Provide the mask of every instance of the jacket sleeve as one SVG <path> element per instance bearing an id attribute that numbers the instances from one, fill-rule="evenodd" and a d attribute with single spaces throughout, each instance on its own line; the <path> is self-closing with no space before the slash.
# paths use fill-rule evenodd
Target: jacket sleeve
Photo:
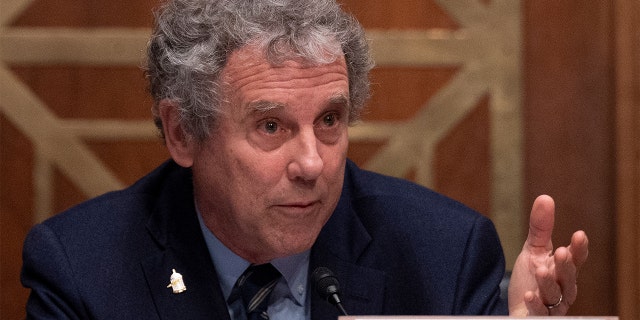
<path id="1" fill-rule="evenodd" d="M 477 315 L 508 315 L 508 305 L 505 299 L 500 298 L 500 283 L 504 275 L 505 267 L 505 261 L 501 244 L 498 235 L 492 222 L 483 216 L 478 216 L 469 236 L 461 264 L 457 282 L 455 307 L 460 314 Z"/>
<path id="2" fill-rule="evenodd" d="M 24 287 L 31 289 L 26 307 L 27 319 L 89 319 L 84 307 L 73 276 L 74 272 L 71 267 L 64 248 L 53 231 L 45 225 L 39 224 L 32 229 L 25 240 L 23 251 L 23 265 L 21 273 L 21 280 Z"/>

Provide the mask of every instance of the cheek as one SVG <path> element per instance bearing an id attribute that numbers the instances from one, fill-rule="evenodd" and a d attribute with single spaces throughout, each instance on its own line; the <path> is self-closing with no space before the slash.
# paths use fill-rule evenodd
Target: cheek
<path id="1" fill-rule="evenodd" d="M 233 178 L 240 177 L 244 180 L 243 183 L 247 183 L 252 188 L 269 188 L 277 184 L 280 179 L 283 175 L 286 167 L 286 161 L 283 157 L 276 154 L 267 154 L 255 152 L 251 151 L 238 154 L 235 156 L 234 165 L 232 169 Z"/>
<path id="2" fill-rule="evenodd" d="M 284 163 L 273 157 L 269 157 L 248 152 L 248 153 L 234 155 L 234 160 L 224 173 L 227 177 L 228 184 L 223 186 L 227 191 L 235 203 L 234 206 L 242 208 L 239 210 L 256 210 L 268 204 L 268 199 L 276 191 L 284 173 Z"/>
<path id="3" fill-rule="evenodd" d="M 348 146 L 348 138 L 345 133 L 344 139 L 343 137 L 338 143 L 334 145 L 324 147 L 322 151 L 325 170 L 332 179 L 333 180 L 338 179 L 343 180 L 343 175 L 344 169 L 346 162 Z"/>

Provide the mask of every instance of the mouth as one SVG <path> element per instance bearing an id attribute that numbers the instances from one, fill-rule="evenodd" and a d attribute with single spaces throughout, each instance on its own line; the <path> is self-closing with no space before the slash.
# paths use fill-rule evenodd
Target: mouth
<path id="1" fill-rule="evenodd" d="M 297 207 L 304 208 L 312 206 L 317 203 L 319 202 L 317 201 L 311 201 L 307 202 L 298 202 L 292 203 L 282 204 L 279 206 L 288 207 Z"/>
<path id="2" fill-rule="evenodd" d="M 294 202 L 275 205 L 273 206 L 280 211 L 298 217 L 302 215 L 310 213 L 314 211 L 320 207 L 320 201 L 305 201 L 303 202 Z"/>

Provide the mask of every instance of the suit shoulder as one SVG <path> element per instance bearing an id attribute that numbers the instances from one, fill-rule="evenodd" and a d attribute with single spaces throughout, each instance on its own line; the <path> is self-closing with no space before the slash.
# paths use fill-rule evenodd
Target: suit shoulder
<path id="1" fill-rule="evenodd" d="M 41 223 L 63 238 L 67 235 L 77 237 L 85 234 L 100 233 L 113 233 L 119 229 L 125 230 L 133 225 L 142 224 L 148 219 L 159 197 L 165 192 L 163 190 L 173 183 L 178 183 L 179 176 L 184 174 L 174 162 L 167 162 L 125 189 L 114 191 L 89 199 L 53 216 Z"/>
<path id="2" fill-rule="evenodd" d="M 353 202 L 359 207 L 366 206 L 366 212 L 403 212 L 394 218 L 400 218 L 407 215 L 411 216 L 416 215 L 423 218 L 430 217 L 445 221 L 451 220 L 452 224 L 460 220 L 475 220 L 484 216 L 460 202 L 413 182 L 372 172 L 358 168 L 355 164 L 349 163 L 347 167 L 347 179 L 345 179 L 345 190 L 351 197 Z"/>

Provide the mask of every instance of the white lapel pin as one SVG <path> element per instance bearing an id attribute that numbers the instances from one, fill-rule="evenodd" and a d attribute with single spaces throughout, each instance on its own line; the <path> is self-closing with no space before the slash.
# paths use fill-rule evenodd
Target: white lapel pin
<path id="1" fill-rule="evenodd" d="M 168 288 L 172 288 L 174 294 L 178 294 L 183 292 L 186 291 L 186 287 L 184 283 L 182 275 L 179 273 L 177 273 L 175 269 L 172 269 L 173 272 L 170 278 L 170 284 L 166 287 Z"/>

